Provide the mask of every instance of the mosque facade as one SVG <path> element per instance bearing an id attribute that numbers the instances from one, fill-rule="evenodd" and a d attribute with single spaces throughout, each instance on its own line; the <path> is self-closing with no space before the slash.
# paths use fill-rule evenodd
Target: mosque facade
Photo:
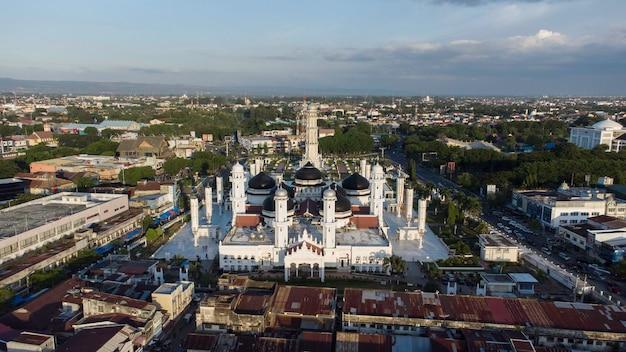
<path id="1" fill-rule="evenodd" d="M 198 213 L 198 199 L 191 198 L 192 230 L 195 236 L 206 236 L 213 237 L 219 244 L 218 249 L 219 265 L 224 272 L 237 272 L 283 270 L 286 282 L 291 277 L 317 277 L 323 281 L 327 268 L 341 271 L 384 272 L 383 260 L 392 255 L 389 230 L 382 215 L 391 205 L 402 206 L 400 198 L 404 197 L 404 181 L 396 182 L 402 189 L 397 199 L 384 198 L 390 189 L 386 182 L 386 173 L 382 166 L 375 164 L 371 166 L 362 160 L 359 168 L 360 173 L 354 173 L 340 182 L 332 182 L 324 179 L 322 171 L 323 162 L 318 150 L 315 106 L 309 106 L 306 112 L 307 120 L 306 151 L 292 181 L 282 181 L 282 175 L 272 175 L 264 173 L 257 160 L 247 169 L 239 163 L 233 165 L 230 176 L 230 192 L 226 196 L 220 186 L 223 181 L 217 182 L 216 199 L 223 201 L 217 204 L 227 210 L 221 215 L 233 217 L 221 235 L 219 229 L 211 229 L 209 209 L 206 216 L 210 224 L 205 227 L 198 226 L 198 216 L 193 216 L 194 212 Z M 208 203 L 213 203 L 213 191 L 209 186 L 206 191 Z M 212 209 L 212 204 L 205 207 Z"/>

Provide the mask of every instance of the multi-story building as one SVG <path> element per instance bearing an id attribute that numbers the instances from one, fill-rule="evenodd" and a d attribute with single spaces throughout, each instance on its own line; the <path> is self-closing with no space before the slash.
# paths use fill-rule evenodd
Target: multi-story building
<path id="1" fill-rule="evenodd" d="M 588 188 L 571 188 L 564 182 L 556 191 L 544 190 L 514 190 L 512 196 L 512 204 L 515 209 L 534 219 L 538 220 L 544 225 L 555 230 L 560 226 L 586 223 L 589 217 L 604 215 L 614 216 L 622 219 L 626 217 L 626 202 L 603 190 Z"/>
<path id="2" fill-rule="evenodd" d="M 22 256 L 26 252 L 39 248 L 46 244 L 60 239 L 65 236 L 87 227 L 92 224 L 101 222 L 119 215 L 128 210 L 128 196 L 116 194 L 76 193 L 64 192 L 0 210 L 0 263 Z"/>
<path id="3" fill-rule="evenodd" d="M 179 281 L 175 283 L 163 283 L 151 294 L 152 300 L 164 313 L 169 314 L 169 320 L 177 320 L 193 300 L 195 292 L 195 286 L 194 282 L 186 281 Z"/>
<path id="4" fill-rule="evenodd" d="M 437 293 L 419 292 L 398 292 L 383 290 L 359 289 L 346 288 L 344 292 L 344 298 L 342 312 L 342 330 L 363 333 L 406 335 L 424 335 L 434 328 L 485 330 L 516 330 L 522 332 L 536 344 L 548 347 L 561 346 L 596 351 L 620 350 L 626 348 L 626 309 L 622 307 L 580 303 L 537 301 L 539 300 L 473 296 L 442 295 Z"/>
<path id="5" fill-rule="evenodd" d="M 608 119 L 598 122 L 591 126 L 581 127 L 572 127 L 570 131 L 570 137 L 569 142 L 581 148 L 588 149 L 592 149 L 599 145 L 607 145 L 607 151 L 620 152 L 626 145 L 626 140 L 620 138 L 626 133 L 626 129 L 622 125 L 615 121 Z"/>

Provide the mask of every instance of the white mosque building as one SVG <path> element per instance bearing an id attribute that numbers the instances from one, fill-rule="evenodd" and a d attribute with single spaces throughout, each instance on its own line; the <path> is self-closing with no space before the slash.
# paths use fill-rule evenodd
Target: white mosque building
<path id="1" fill-rule="evenodd" d="M 216 193 L 217 205 L 225 210 L 219 217 L 233 217 L 222 231 L 211 225 L 211 216 L 216 217 L 213 206 L 213 190 L 208 186 L 205 192 L 206 225 L 199 225 L 199 207 L 197 198 L 191 198 L 191 227 L 196 248 L 202 237 L 209 237 L 218 242 L 219 267 L 226 272 L 269 270 L 284 270 L 286 282 L 292 276 L 319 277 L 323 282 L 326 269 L 332 268 L 343 271 L 384 272 L 383 260 L 392 255 L 392 241 L 404 240 L 417 242 L 420 249 L 426 226 L 426 201 L 419 201 L 417 227 L 411 225 L 413 213 L 413 189 L 404 189 L 404 180 L 401 176 L 396 183 L 396 198 L 384 198 L 390 189 L 386 182 L 386 171 L 378 164 L 371 166 L 361 159 L 360 173 L 355 173 L 338 183 L 324 180 L 321 170 L 323 163 L 317 147 L 317 114 L 315 106 L 309 105 L 306 111 L 307 122 L 306 149 L 300 168 L 295 173 L 294 181 L 282 182 L 282 175 L 273 177 L 261 171 L 258 160 L 251 164 L 249 170 L 237 162 L 232 168 L 230 178 L 231 187 L 228 196 L 224 195 L 222 178 L 216 181 Z M 401 213 L 406 214 L 406 227 L 394 226 L 393 240 L 384 214 L 400 219 Z"/>
<path id="2" fill-rule="evenodd" d="M 570 131 L 570 143 L 574 144 L 579 147 L 585 149 L 592 149 L 601 144 L 606 145 L 609 152 L 618 152 L 625 148 L 626 148 L 626 129 L 619 123 L 610 119 L 606 119 L 598 122 L 591 126 L 581 127 L 572 127 Z"/>

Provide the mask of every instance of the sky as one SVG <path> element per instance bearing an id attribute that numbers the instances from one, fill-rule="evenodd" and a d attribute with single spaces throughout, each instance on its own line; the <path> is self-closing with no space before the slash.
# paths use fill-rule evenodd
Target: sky
<path id="1" fill-rule="evenodd" d="M 0 33 L 0 76 L 17 79 L 184 84 L 212 87 L 259 87 L 307 90 L 312 92 L 369 91 L 380 94 L 437 95 L 626 95 L 626 0 L 345 0 L 285 1 L 271 0 L 185 1 L 133 0 L 115 1 L 25 0 L 1 3 L 2 29 Z"/>

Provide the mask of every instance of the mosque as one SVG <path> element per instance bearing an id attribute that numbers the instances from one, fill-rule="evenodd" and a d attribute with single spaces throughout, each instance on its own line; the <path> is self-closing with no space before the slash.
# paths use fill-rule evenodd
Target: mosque
<path id="1" fill-rule="evenodd" d="M 360 161 L 359 170 L 340 182 L 327 181 L 322 176 L 323 160 L 318 150 L 317 110 L 315 105 L 305 106 L 306 130 L 306 151 L 292 181 L 284 181 L 282 174 L 270 175 L 262 171 L 263 160 L 255 160 L 247 169 L 239 163 L 233 165 L 230 176 L 230 191 L 225 195 L 223 178 L 216 177 L 214 198 L 212 187 L 206 187 L 204 223 L 200 225 L 199 199 L 191 197 L 191 228 L 196 248 L 205 236 L 218 243 L 219 268 L 227 272 L 267 270 L 284 270 L 285 280 L 293 276 L 317 277 L 323 281 L 326 268 L 341 271 L 384 272 L 383 261 L 392 255 L 392 241 L 389 226 L 383 214 L 395 213 L 394 219 L 405 213 L 406 226 L 393 226 L 395 240 L 415 241 L 420 249 L 425 230 L 426 201 L 419 201 L 417 226 L 412 226 L 413 206 L 413 189 L 404 189 L 404 175 L 400 170 L 388 175 L 380 164 L 368 165 L 364 159 Z M 396 191 L 392 190 L 385 180 L 389 177 L 396 178 Z M 224 226 L 218 226 L 217 222 L 223 222 L 226 216 L 230 221 Z M 214 203 L 221 211 L 215 212 Z"/>

